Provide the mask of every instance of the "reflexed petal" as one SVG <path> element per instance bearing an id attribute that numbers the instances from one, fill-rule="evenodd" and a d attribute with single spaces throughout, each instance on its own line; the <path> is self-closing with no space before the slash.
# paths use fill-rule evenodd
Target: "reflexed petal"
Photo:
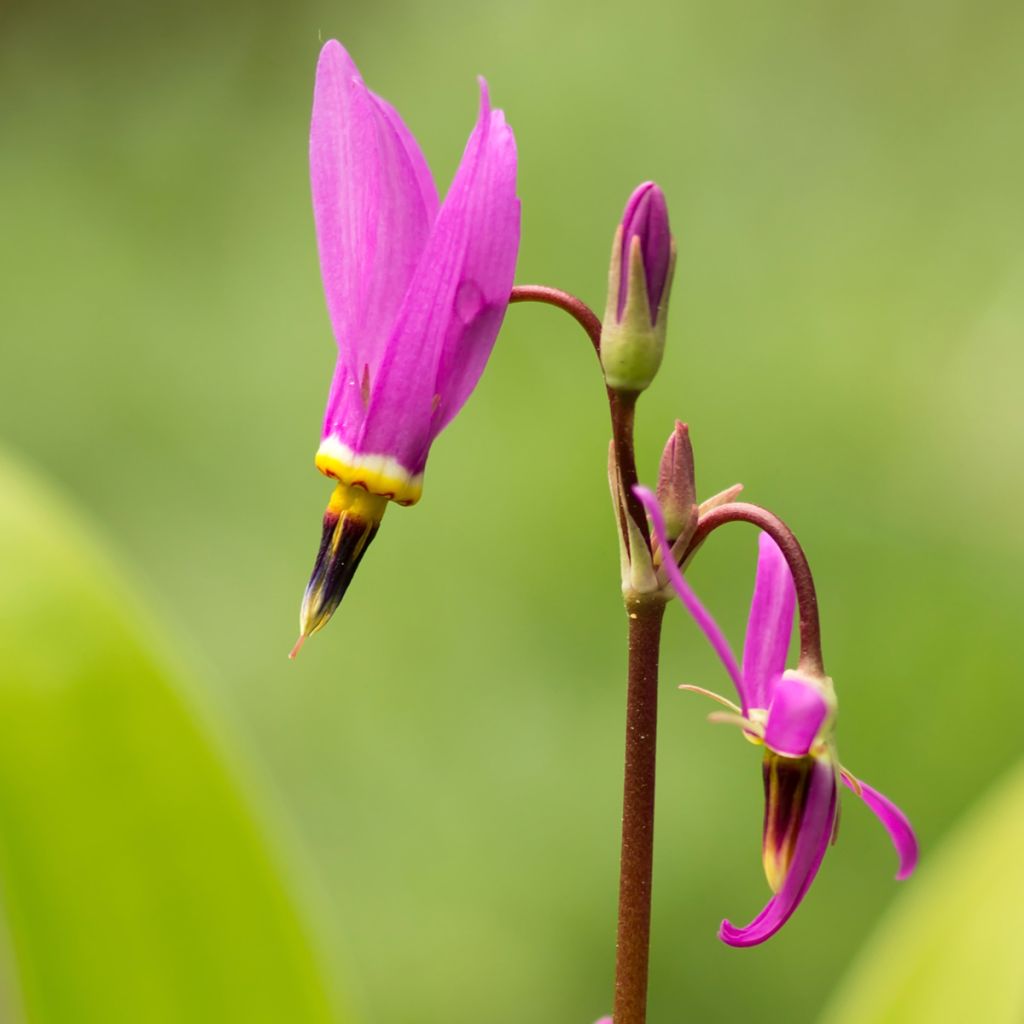
<path id="1" fill-rule="evenodd" d="M 899 858 L 899 868 L 896 878 L 902 880 L 910 876 L 916 867 L 918 856 L 918 843 L 914 832 L 905 814 L 885 796 L 858 778 L 856 787 L 846 772 L 843 772 L 843 782 L 856 793 L 859 787 L 861 797 L 866 805 L 873 811 L 889 834 Z"/>
<path id="2" fill-rule="evenodd" d="M 801 901 L 817 873 L 830 840 L 836 812 L 837 787 L 834 768 L 829 762 L 821 760 L 814 763 L 807 792 L 804 811 L 786 876 L 779 892 L 771 898 L 759 915 L 747 927 L 737 928 L 727 920 L 722 923 L 718 936 L 727 944 L 739 947 L 756 945 L 770 938 L 784 925 Z"/>
<path id="3" fill-rule="evenodd" d="M 809 752 L 829 711 L 829 704 L 816 688 L 792 674 L 785 674 L 777 684 L 769 707 L 765 728 L 765 745 L 774 752 L 789 757 L 803 757 Z"/>
<path id="4" fill-rule="evenodd" d="M 784 670 L 792 631 L 795 603 L 795 589 L 789 567 L 779 547 L 766 532 L 759 533 L 759 552 L 756 578 L 743 652 L 743 674 L 750 706 L 768 708 L 772 698 L 772 689 Z"/>
<path id="5" fill-rule="evenodd" d="M 422 203 L 428 215 L 428 229 L 436 219 L 439 207 L 439 199 L 436 184 L 427 162 L 414 136 L 393 106 L 385 99 L 371 92 L 370 95 L 374 103 L 383 114 L 402 143 L 419 187 Z"/>
<path id="6" fill-rule="evenodd" d="M 459 410 L 477 382 L 493 346 L 511 292 L 519 239 L 519 202 L 515 195 L 516 151 L 513 135 L 501 111 L 490 110 L 486 85 L 481 81 L 480 114 L 392 331 L 377 378 L 372 383 L 366 429 L 359 443 L 359 450 L 388 453 L 414 473 L 421 471 L 431 441 Z"/>
<path id="7" fill-rule="evenodd" d="M 310 162 L 313 205 L 322 276 L 330 319 L 340 352 L 339 370 L 357 389 L 366 366 L 372 377 L 382 354 L 382 347 L 425 246 L 437 207 L 437 197 L 424 160 L 413 138 L 396 113 L 366 88 L 353 61 L 338 41 L 329 40 L 322 49 L 317 68 L 310 135 Z"/>
<path id="8" fill-rule="evenodd" d="M 634 492 L 644 506 L 651 520 L 655 536 L 662 552 L 662 566 L 678 596 L 706 636 L 734 682 L 746 709 L 742 679 L 734 654 L 717 624 L 701 603 L 685 580 L 677 565 L 669 554 L 670 550 L 662 511 L 653 493 L 645 487 L 639 485 L 634 488 Z"/>

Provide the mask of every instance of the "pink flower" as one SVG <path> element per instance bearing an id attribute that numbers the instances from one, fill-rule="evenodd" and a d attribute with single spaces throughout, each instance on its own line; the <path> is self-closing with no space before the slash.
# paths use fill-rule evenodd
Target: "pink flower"
<path id="1" fill-rule="evenodd" d="M 425 464 L 431 443 L 463 406 L 483 372 L 507 308 L 518 250 L 520 210 L 515 188 L 517 159 L 514 138 L 501 110 L 492 110 L 482 78 L 479 116 L 445 200 L 440 206 L 434 180 L 414 138 L 393 107 L 368 89 L 344 47 L 332 40 L 323 45 L 317 69 L 310 137 L 311 182 L 320 264 L 330 321 L 339 348 L 315 465 L 337 483 L 325 517 L 322 545 L 303 605 L 300 640 L 323 626 L 337 606 L 390 500 L 409 506 L 420 499 Z"/>
<path id="2" fill-rule="evenodd" d="M 703 607 L 671 558 L 663 566 L 675 591 L 711 643 L 736 686 L 741 705 L 697 687 L 683 687 L 712 697 L 731 710 L 711 718 L 739 725 L 748 739 L 764 747 L 763 772 L 766 799 L 763 836 L 763 862 L 773 896 L 758 916 L 744 928 L 724 920 L 718 936 L 732 946 L 755 946 L 772 936 L 789 919 L 812 883 L 836 828 L 838 784 L 841 779 L 875 813 L 891 837 L 899 858 L 898 880 L 908 877 L 915 868 L 919 849 L 908 819 L 890 800 L 849 773 L 838 761 L 835 736 L 836 698 L 831 679 L 785 669 L 794 616 L 795 592 L 791 571 L 776 543 L 764 532 L 759 537 L 759 558 L 741 668 L 717 624 Z M 650 516 L 653 531 L 662 552 L 669 551 L 662 512 L 653 494 L 640 486 L 635 490 Z"/>

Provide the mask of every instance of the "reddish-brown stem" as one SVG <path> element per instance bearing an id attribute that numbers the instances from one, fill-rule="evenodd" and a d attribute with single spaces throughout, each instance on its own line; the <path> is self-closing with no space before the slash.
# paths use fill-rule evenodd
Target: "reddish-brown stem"
<path id="1" fill-rule="evenodd" d="M 620 392 L 607 389 L 616 457 L 626 509 L 650 548 L 650 538 L 647 518 L 642 505 L 634 492 L 638 477 L 635 460 L 634 431 L 635 406 L 638 393 Z"/>
<path id="2" fill-rule="evenodd" d="M 536 285 L 517 285 L 512 288 L 509 303 L 533 301 L 555 306 L 572 315 L 588 334 L 595 351 L 599 356 L 600 348 L 601 322 L 597 316 L 583 301 L 568 293 L 551 287 Z"/>
<path id="3" fill-rule="evenodd" d="M 789 566 L 795 585 L 799 614 L 800 654 L 799 667 L 811 674 L 825 676 L 822 658 L 819 613 L 814 581 L 805 555 L 796 537 L 781 519 L 769 511 L 757 505 L 741 502 L 730 502 L 711 510 L 701 517 L 696 530 L 681 561 L 685 561 L 714 530 L 728 522 L 747 522 L 766 532 L 780 548 Z"/>
<path id="4" fill-rule="evenodd" d="M 620 879 L 613 1021 L 617 1024 L 645 1024 L 648 981 L 656 769 L 657 696 L 660 634 L 665 605 L 659 598 L 627 600 L 629 631 L 628 689 Z"/>

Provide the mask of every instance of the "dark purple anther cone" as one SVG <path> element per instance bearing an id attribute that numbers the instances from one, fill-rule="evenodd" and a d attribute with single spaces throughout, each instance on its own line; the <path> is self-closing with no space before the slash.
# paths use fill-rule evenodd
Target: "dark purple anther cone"
<path id="1" fill-rule="evenodd" d="M 626 205 L 622 220 L 623 229 L 620 278 L 617 310 L 620 321 L 626 305 L 631 239 L 639 237 L 652 323 L 657 324 L 657 312 L 667 283 L 671 260 L 671 237 L 667 206 L 663 192 L 654 182 L 644 182 L 634 191 Z"/>

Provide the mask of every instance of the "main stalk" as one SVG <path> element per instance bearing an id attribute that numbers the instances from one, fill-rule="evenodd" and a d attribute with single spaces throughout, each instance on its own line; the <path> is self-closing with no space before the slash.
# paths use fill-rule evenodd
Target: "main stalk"
<path id="1" fill-rule="evenodd" d="M 646 1024 L 651 905 L 656 767 L 657 697 L 660 635 L 665 605 L 658 597 L 638 597 L 627 601 L 629 636 L 624 788 L 614 1009 L 613 1024 Z"/>

